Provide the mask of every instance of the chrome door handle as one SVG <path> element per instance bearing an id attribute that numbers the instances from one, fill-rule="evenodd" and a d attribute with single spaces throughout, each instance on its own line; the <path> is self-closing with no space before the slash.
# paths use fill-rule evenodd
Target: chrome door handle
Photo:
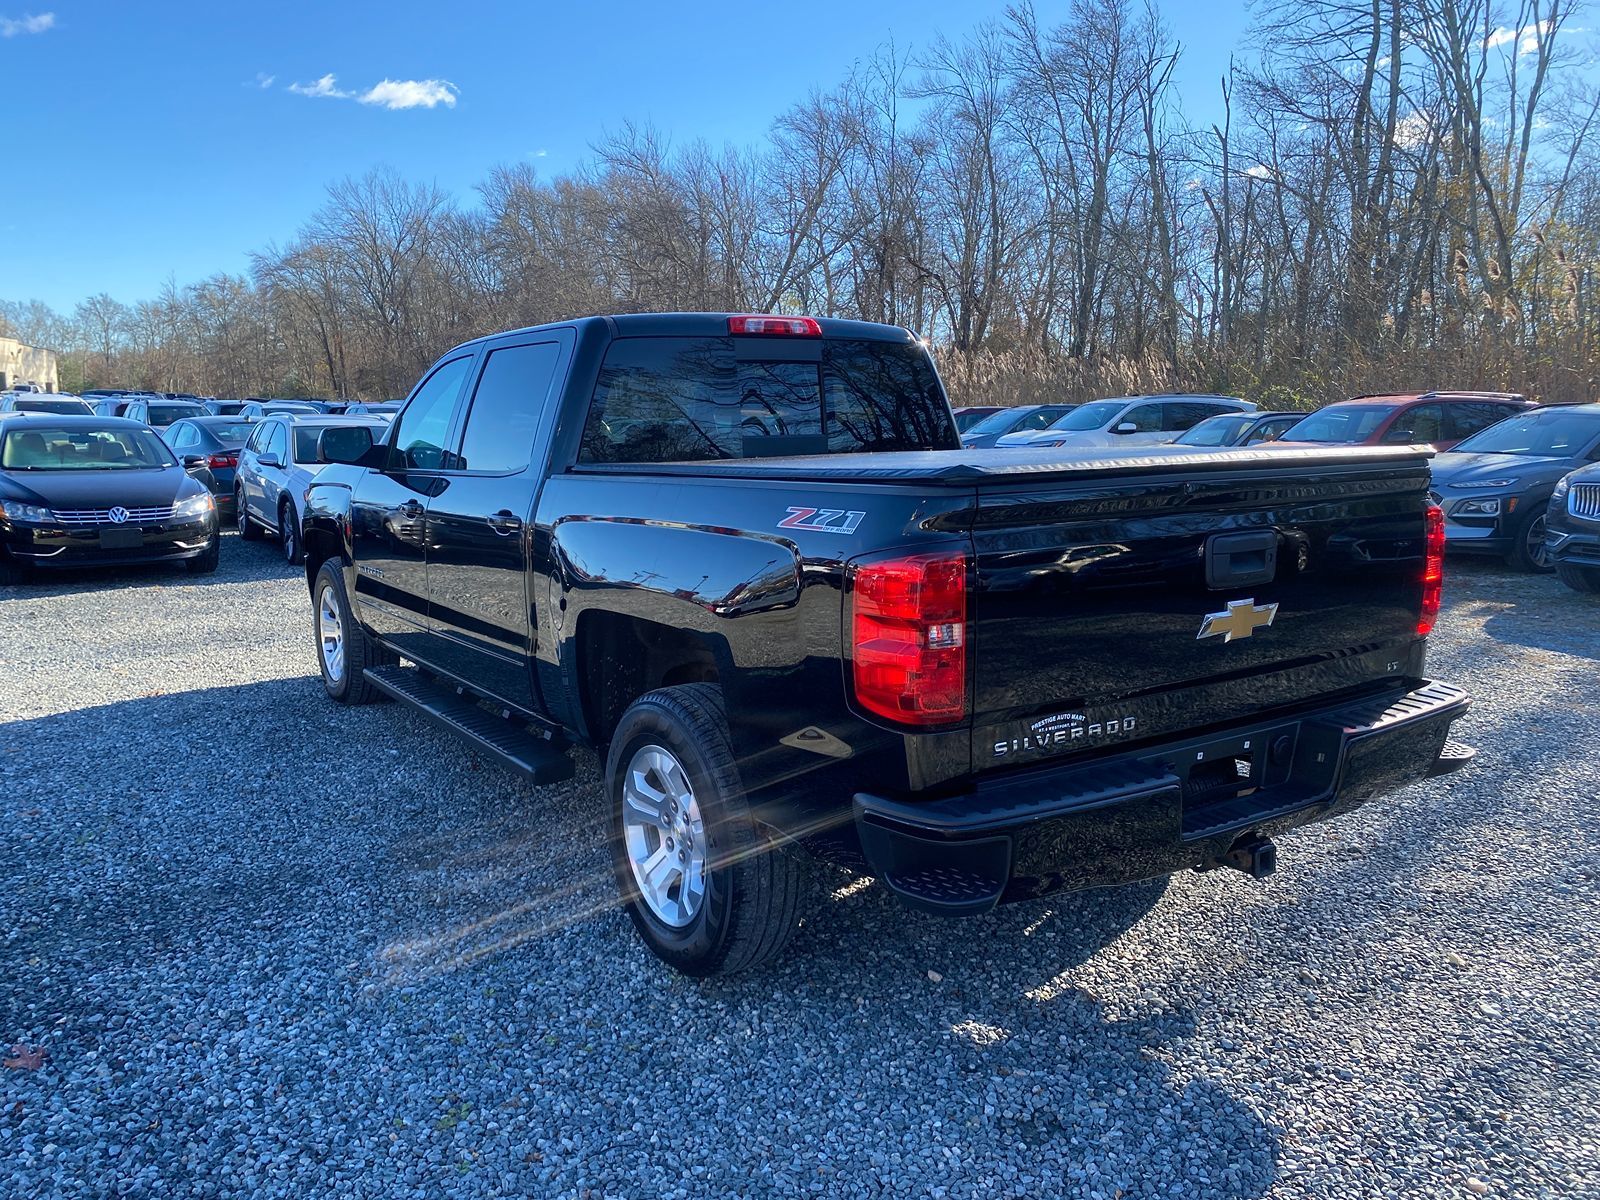
<path id="1" fill-rule="evenodd" d="M 422 505 L 418 502 L 414 500 L 409 500 L 398 506 L 397 511 L 401 514 L 408 517 L 416 517 L 421 515 L 424 510 Z"/>
<path id="2" fill-rule="evenodd" d="M 487 524 L 500 535 L 509 536 L 521 530 L 522 523 L 519 518 L 508 510 L 502 510 L 488 518 Z"/>

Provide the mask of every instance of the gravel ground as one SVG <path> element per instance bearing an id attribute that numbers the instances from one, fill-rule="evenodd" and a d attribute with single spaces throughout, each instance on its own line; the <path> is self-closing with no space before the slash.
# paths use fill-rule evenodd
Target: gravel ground
<path id="1" fill-rule="evenodd" d="M 816 869 L 824 895 L 782 967 L 702 985 L 671 976 L 643 951 L 610 899 L 592 757 L 572 784 L 534 791 L 392 705 L 341 711 L 323 700 L 314 672 L 303 583 L 264 546 L 229 540 L 217 576 L 122 572 L 0 592 L 0 1043 L 24 1047 L 0 1072 L 0 1196 L 794 1196 L 1379 1197 L 1600 1195 L 1600 804 L 1600 607 L 1549 580 L 1457 563 L 1434 652 L 1435 671 L 1478 697 L 1458 734 L 1483 749 L 1471 770 L 1281 841 L 1279 874 L 1261 885 L 1229 871 L 1006 909 L 966 924 L 905 913 L 877 889 Z"/>

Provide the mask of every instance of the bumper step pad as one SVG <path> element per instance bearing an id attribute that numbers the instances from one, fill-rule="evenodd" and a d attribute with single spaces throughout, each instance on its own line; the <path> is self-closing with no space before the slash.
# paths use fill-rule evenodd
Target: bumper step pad
<path id="1" fill-rule="evenodd" d="M 363 674 L 374 686 L 392 698 L 411 707 L 501 765 L 522 774 L 539 786 L 571 779 L 575 769 L 560 740 L 531 733 L 526 726 L 486 710 L 471 695 L 443 685 L 412 667 L 389 666 L 367 669 Z"/>

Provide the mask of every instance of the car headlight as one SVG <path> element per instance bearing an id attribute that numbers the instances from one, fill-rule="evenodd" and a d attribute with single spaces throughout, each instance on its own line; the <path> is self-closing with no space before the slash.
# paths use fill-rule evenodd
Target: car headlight
<path id="1" fill-rule="evenodd" d="M 14 523 L 39 524 L 49 524 L 55 521 L 53 512 L 49 508 L 12 501 L 0 502 L 0 516 Z"/>
<path id="2" fill-rule="evenodd" d="M 215 502 L 212 494 L 208 491 L 180 501 L 174 507 L 174 517 L 182 517 L 204 515 L 215 511 Z"/>
<path id="3" fill-rule="evenodd" d="M 1564 476 L 1559 480 L 1555 486 L 1552 498 L 1552 503 L 1561 502 L 1565 500 L 1570 488 L 1570 476 Z"/>
<path id="4" fill-rule="evenodd" d="M 1454 507 L 1452 515 L 1457 516 L 1499 516 L 1502 508 L 1501 497 L 1487 497 L 1485 498 L 1474 498 L 1463 500 Z"/>

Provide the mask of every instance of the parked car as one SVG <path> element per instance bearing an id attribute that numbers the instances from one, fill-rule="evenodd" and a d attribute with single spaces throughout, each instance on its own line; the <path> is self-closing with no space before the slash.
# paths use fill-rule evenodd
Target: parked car
<path id="1" fill-rule="evenodd" d="M 188 471 L 206 485 L 214 497 L 222 521 L 235 520 L 235 476 L 240 451 L 255 424 L 235 417 L 204 416 L 180 419 L 161 431 L 165 441 L 177 453 Z"/>
<path id="2" fill-rule="evenodd" d="M 1038 432 L 1008 434 L 997 440 L 1000 447 L 1120 448 L 1169 442 L 1206 418 L 1228 412 L 1249 412 L 1257 409 L 1253 403 L 1232 397 L 1204 395 L 1150 395 L 1098 400 L 1079 406 Z"/>
<path id="3" fill-rule="evenodd" d="M 963 446 L 971 448 L 992 448 L 1000 437 L 1014 432 L 1044 429 L 1077 406 L 1072 404 L 1045 404 L 1002 408 L 981 420 L 959 435 Z"/>
<path id="4" fill-rule="evenodd" d="M 390 421 L 400 411 L 401 401 L 394 402 L 352 402 L 345 408 L 344 415 L 352 416 L 361 415 L 379 417 Z"/>
<path id="5" fill-rule="evenodd" d="M 857 863 L 910 907 L 951 916 L 985 913 L 1000 902 L 1226 864 L 1259 876 L 1273 868 L 1273 837 L 1465 763 L 1472 753 L 1446 741 L 1468 698 L 1425 677 L 1426 637 L 1439 611 L 1443 520 L 1427 500 L 1428 455 L 1414 447 L 1285 451 L 1266 468 L 1233 452 L 1048 457 L 959 448 L 952 417 L 927 350 L 904 329 L 853 321 L 715 314 L 644 314 L 589 318 L 489 337 L 452 349 L 423 377 L 392 428 L 328 427 L 319 440 L 329 465 L 308 488 L 303 527 L 316 656 L 328 697 L 347 705 L 394 696 L 474 744 L 479 755 L 546 783 L 572 775 L 568 741 L 599 749 L 615 885 L 643 942 L 666 963 L 695 976 L 748 967 L 778 955 L 800 917 L 799 846 Z"/>
<path id="6" fill-rule="evenodd" d="M 1555 487 L 1547 509 L 1548 561 L 1564 584 L 1580 592 L 1600 593 L 1600 465 L 1584 467 L 1564 477 Z"/>
<path id="7" fill-rule="evenodd" d="M 94 415 L 91 405 L 80 397 L 71 394 L 32 392 L 16 392 L 0 395 L 0 412 L 10 411 L 64 415 Z"/>
<path id="8" fill-rule="evenodd" d="M 1510 566 L 1527 571 L 1546 571 L 1551 568 L 1546 543 L 1548 505 L 1559 481 L 1576 469 L 1600 460 L 1600 404 L 1535 409 L 1503 420 L 1457 444 L 1453 451 L 1436 456 L 1433 466 L 1433 492 L 1444 513 L 1447 547 L 1453 551 L 1474 552 L 1504 557 Z"/>
<path id="9" fill-rule="evenodd" d="M 177 420 L 208 415 L 201 405 L 184 401 L 170 401 L 163 398 L 149 399 L 136 399 L 129 403 L 122 414 L 124 418 L 141 422 L 159 431 Z"/>
<path id="10" fill-rule="evenodd" d="M 202 407 L 209 413 L 216 416 L 240 416 L 245 405 L 243 401 L 210 399 L 202 402 Z"/>
<path id="11" fill-rule="evenodd" d="M 988 405 L 986 406 L 959 406 L 952 409 L 958 433 L 964 434 L 980 421 L 989 416 L 1002 410 L 1000 406 Z"/>
<path id="12" fill-rule="evenodd" d="M 176 456 L 154 432 L 138 422 L 87 415 L 19 414 L 0 423 L 0 583 L 20 583 L 35 569 L 171 562 L 183 562 L 192 573 L 211 572 L 218 564 L 219 544 L 216 508 L 209 491 L 186 473 Z"/>
<path id="13" fill-rule="evenodd" d="M 1441 451 L 1505 418 L 1537 407 L 1522 396 L 1508 393 L 1434 392 L 1415 394 L 1369 395 L 1330 404 L 1312 413 L 1283 434 L 1278 443 L 1312 443 L 1330 445 L 1428 444 Z"/>
<path id="14" fill-rule="evenodd" d="M 1252 446 L 1277 440 L 1285 430 L 1300 420 L 1305 414 L 1301 412 L 1228 413 L 1207 417 L 1174 439 L 1174 444 L 1200 448 L 1220 449 Z"/>
<path id="15" fill-rule="evenodd" d="M 259 420 L 272 414 L 288 413 L 320 414 L 320 409 L 309 403 L 293 401 L 268 401 L 252 400 L 244 403 L 236 415 L 249 420 Z"/>
<path id="16" fill-rule="evenodd" d="M 303 555 L 300 524 L 305 489 L 324 464 L 319 455 L 319 438 L 325 430 L 336 427 L 362 427 L 374 432 L 387 429 L 387 423 L 373 418 L 328 417 L 321 414 L 289 413 L 275 413 L 249 425 L 249 433 L 239 454 L 234 479 L 234 509 L 239 533 L 244 540 L 257 540 L 269 531 L 280 538 L 286 559 L 291 563 L 300 563 Z"/>

